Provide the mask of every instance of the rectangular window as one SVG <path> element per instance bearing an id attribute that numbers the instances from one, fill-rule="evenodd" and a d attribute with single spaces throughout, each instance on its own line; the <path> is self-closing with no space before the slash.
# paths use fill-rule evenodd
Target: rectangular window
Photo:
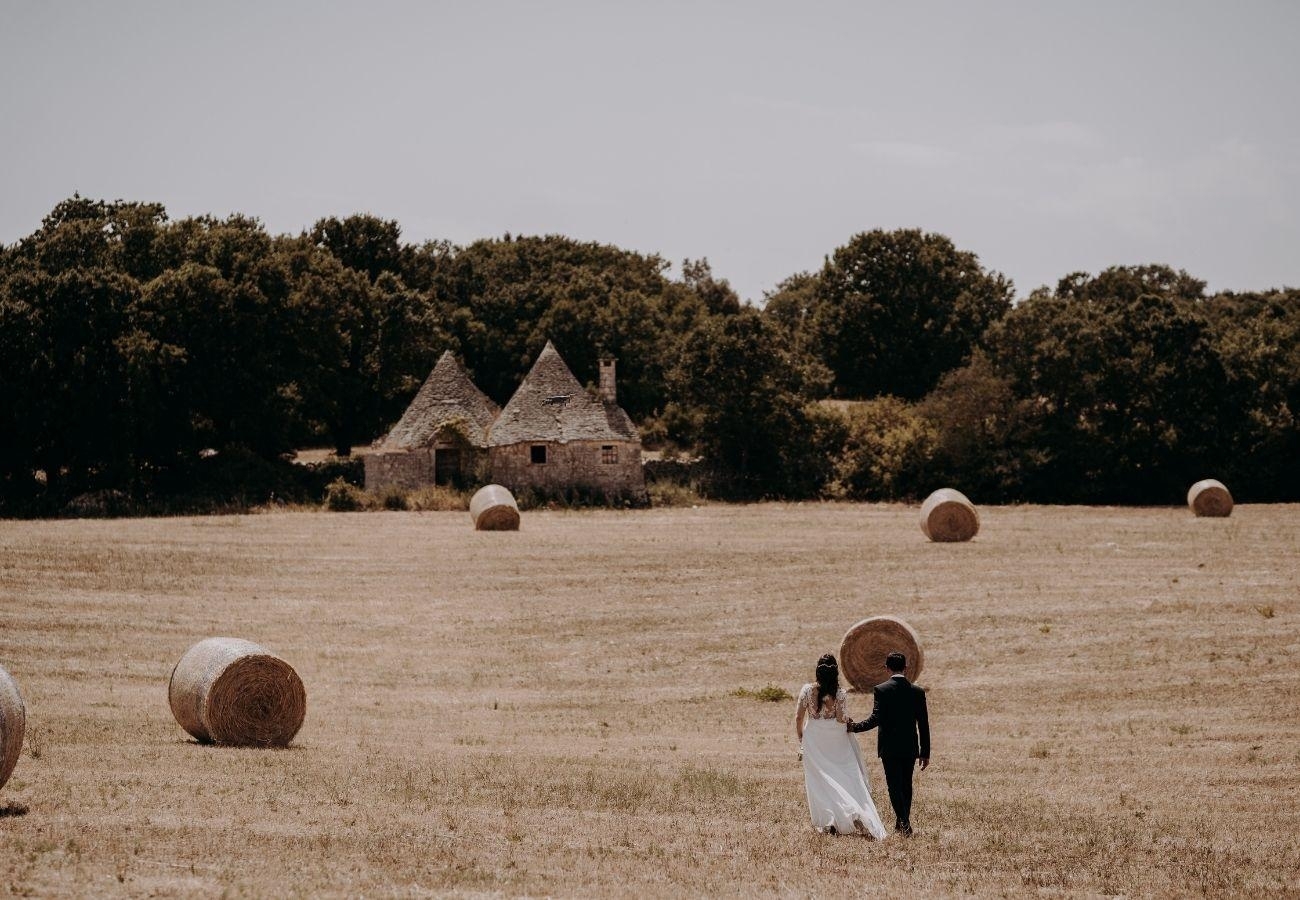
<path id="1" fill-rule="evenodd" d="M 532 445 L 530 448 L 530 462 L 533 464 L 545 464 L 547 461 L 547 447 L 544 445 Z"/>
<path id="2" fill-rule="evenodd" d="M 602 445 L 601 450 L 601 462 L 604 464 L 616 464 L 618 461 L 618 448 L 613 445 Z"/>

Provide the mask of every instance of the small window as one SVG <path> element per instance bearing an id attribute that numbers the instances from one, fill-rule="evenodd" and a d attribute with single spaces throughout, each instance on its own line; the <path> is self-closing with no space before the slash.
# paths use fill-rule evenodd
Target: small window
<path id="1" fill-rule="evenodd" d="M 530 449 L 530 462 L 533 464 L 545 464 L 547 461 L 547 447 L 544 445 L 532 445 Z"/>
<path id="2" fill-rule="evenodd" d="M 618 448 L 613 445 L 602 445 L 601 450 L 601 462 L 604 464 L 616 464 L 618 461 Z"/>

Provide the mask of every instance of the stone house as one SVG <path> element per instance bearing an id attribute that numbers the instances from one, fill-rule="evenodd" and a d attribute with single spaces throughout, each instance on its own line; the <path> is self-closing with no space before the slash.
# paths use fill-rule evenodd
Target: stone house
<path id="1" fill-rule="evenodd" d="M 401 418 L 376 449 L 365 457 L 365 485 L 368 490 L 396 487 L 408 490 L 431 484 L 467 484 L 475 481 L 486 468 L 488 431 L 501 409 L 476 387 L 450 351 L 445 351 Z"/>
<path id="2" fill-rule="evenodd" d="M 578 382 L 549 340 L 536 362 L 489 430 L 489 465 L 492 480 L 515 491 L 526 487 L 547 493 L 576 490 L 641 500 L 646 494 L 639 433 L 624 410 L 617 405 L 615 361 L 611 358 L 600 359 L 599 391 L 593 396 Z"/>
<path id="3" fill-rule="evenodd" d="M 410 489 L 433 483 L 469 483 L 486 479 L 516 491 L 530 489 L 545 493 L 580 491 L 642 501 L 646 494 L 638 430 L 617 402 L 615 360 L 602 357 L 598 392 L 590 393 L 580 384 L 549 341 L 505 407 L 499 410 L 472 382 L 450 352 L 446 351 L 402 418 L 365 462 L 366 488 L 372 490 L 393 486 Z"/>

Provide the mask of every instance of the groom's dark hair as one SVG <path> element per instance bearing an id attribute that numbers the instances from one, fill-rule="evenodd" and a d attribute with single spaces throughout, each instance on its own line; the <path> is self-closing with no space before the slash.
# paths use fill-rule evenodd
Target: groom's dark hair
<path id="1" fill-rule="evenodd" d="M 906 657 L 901 652 L 891 652 L 887 657 L 885 662 L 887 667 L 891 672 L 900 673 L 904 671 L 906 667 Z"/>

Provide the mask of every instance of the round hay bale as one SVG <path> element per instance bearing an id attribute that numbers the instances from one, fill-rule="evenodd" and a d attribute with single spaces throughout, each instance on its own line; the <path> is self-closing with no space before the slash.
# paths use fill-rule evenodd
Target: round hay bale
<path id="1" fill-rule="evenodd" d="M 1204 479 L 1192 485 L 1187 496 L 1188 506 L 1197 517 L 1229 517 L 1233 509 L 1233 500 L 1230 493 L 1224 484 L 1214 479 Z"/>
<path id="2" fill-rule="evenodd" d="M 905 676 L 914 682 L 923 671 L 924 655 L 917 632 L 905 621 L 892 616 L 876 616 L 859 621 L 846 632 L 840 647 L 840 669 L 852 685 L 860 691 L 868 691 L 887 680 L 892 674 L 885 666 L 886 657 L 893 652 L 902 652 L 906 658 Z"/>
<path id="3" fill-rule="evenodd" d="M 298 732 L 305 717 L 306 699 L 304 686 L 296 671 L 285 661 L 257 644 L 236 638 L 215 637 L 201 640 L 188 649 L 174 667 L 169 684 L 169 703 L 177 722 L 199 742 L 246 746 L 286 746 Z"/>
<path id="4" fill-rule="evenodd" d="M 517 504 L 511 492 L 503 486 L 495 484 L 488 484 L 478 490 L 470 500 L 470 514 L 476 530 L 519 530 L 520 516 Z"/>
<path id="5" fill-rule="evenodd" d="M 927 538 L 935 542 L 967 542 L 979 532 L 979 517 L 975 506 L 961 492 L 948 488 L 943 488 L 933 492 L 924 502 L 921 509 L 921 529 Z"/>
<path id="6" fill-rule="evenodd" d="M 25 730 L 25 707 L 16 682 L 4 668 L 0 666 L 0 787 L 7 782 L 21 755 Z"/>

